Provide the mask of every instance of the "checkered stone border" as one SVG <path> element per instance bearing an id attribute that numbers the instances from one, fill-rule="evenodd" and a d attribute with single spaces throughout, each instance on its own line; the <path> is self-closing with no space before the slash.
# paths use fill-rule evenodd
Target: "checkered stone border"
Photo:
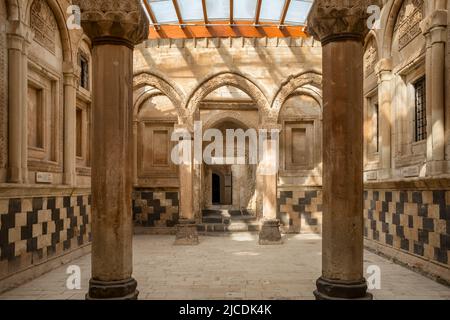
<path id="1" fill-rule="evenodd" d="M 450 191 L 441 190 L 423 191 L 369 190 L 364 193 L 365 205 L 364 215 L 365 219 L 365 226 L 364 230 L 366 238 L 408 253 L 419 256 L 433 262 L 449 266 L 450 248 Z"/>
<path id="2" fill-rule="evenodd" d="M 12 270 L 16 272 L 35 263 L 42 262 L 51 257 L 60 255 L 66 251 L 88 244 L 91 240 L 91 227 L 90 223 L 91 195 L 79 195 L 77 196 L 59 196 L 24 198 L 0 199 L 0 277 L 6 276 L 9 268 L 5 267 L 5 263 L 16 266 Z"/>
<path id="3" fill-rule="evenodd" d="M 277 215 L 281 222 L 283 231 L 289 233 L 321 233 L 322 223 L 322 191 L 320 190 L 289 191 L 283 190 L 278 190 L 278 206 Z"/>
<path id="4" fill-rule="evenodd" d="M 136 226 L 149 227 L 173 227 L 177 225 L 179 218 L 179 193 L 176 191 L 160 191 L 149 189 L 141 189 L 133 191 L 133 219 Z"/>

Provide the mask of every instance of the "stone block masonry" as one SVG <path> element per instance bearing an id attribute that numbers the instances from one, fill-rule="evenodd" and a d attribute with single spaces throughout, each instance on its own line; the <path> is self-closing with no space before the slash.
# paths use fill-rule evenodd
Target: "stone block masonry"
<path id="1" fill-rule="evenodd" d="M 49 260 L 65 254 L 91 243 L 91 196 L 87 194 L 78 194 L 76 195 L 40 196 L 24 197 L 15 197 L 0 199 L 0 280 L 22 271 L 33 266 L 42 264 Z"/>
<path id="2" fill-rule="evenodd" d="M 135 226 L 142 227 L 167 228 L 173 228 L 177 225 L 179 218 L 179 195 L 178 190 L 172 190 L 168 191 L 151 189 L 136 189 L 133 193 L 133 219 Z"/>

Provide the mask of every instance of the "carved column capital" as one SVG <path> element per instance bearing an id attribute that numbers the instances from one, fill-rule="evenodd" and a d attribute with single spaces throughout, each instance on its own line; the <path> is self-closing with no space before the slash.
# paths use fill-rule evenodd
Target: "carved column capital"
<path id="1" fill-rule="evenodd" d="M 376 65 L 375 67 L 375 71 L 378 77 L 378 82 L 380 83 L 384 81 L 387 81 L 391 80 L 392 76 L 392 59 L 388 59 L 384 58 L 386 59 L 381 59 Z"/>
<path id="2" fill-rule="evenodd" d="M 84 31 L 91 39 L 94 45 L 105 43 L 120 43 L 132 47 L 148 38 L 148 21 L 139 0 L 75 0 L 74 4 L 79 6 L 81 11 L 81 23 Z"/>
<path id="3" fill-rule="evenodd" d="M 316 0 L 313 5 L 308 18 L 307 32 L 311 34 L 315 39 L 321 41 L 322 45 L 334 41 L 354 39 L 362 42 L 365 36 L 369 32 L 368 21 L 371 15 L 368 12 L 368 6 L 377 5 L 382 8 L 381 0 Z"/>
<path id="4" fill-rule="evenodd" d="M 434 43 L 445 42 L 447 41 L 446 33 L 448 23 L 447 20 L 448 14 L 447 10 L 436 10 L 423 20 L 421 21 L 420 26 L 422 32 L 426 38 L 428 47 Z"/>

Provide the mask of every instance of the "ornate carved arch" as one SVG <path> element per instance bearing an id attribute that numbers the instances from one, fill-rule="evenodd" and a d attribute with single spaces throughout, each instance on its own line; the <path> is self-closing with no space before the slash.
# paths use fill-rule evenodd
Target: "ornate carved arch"
<path id="1" fill-rule="evenodd" d="M 139 71 L 134 74 L 133 85 L 133 90 L 135 91 L 147 85 L 155 88 L 163 94 L 169 98 L 176 108 L 180 123 L 182 123 L 182 119 L 185 118 L 185 113 L 181 106 L 184 99 L 184 95 L 182 91 L 177 88 L 175 84 L 170 83 L 169 81 L 165 79 L 161 76 L 152 72 L 146 71 Z"/>
<path id="2" fill-rule="evenodd" d="M 73 62 L 72 48 L 72 44 L 69 31 L 67 27 L 67 21 L 66 11 L 64 7 L 58 1 L 54 0 L 32 0 L 28 2 L 26 10 L 26 17 L 25 21 L 29 22 L 32 14 L 31 9 L 35 2 L 43 2 L 47 4 L 50 8 L 56 21 L 57 27 L 60 34 L 63 51 L 63 60 L 66 62 Z"/>
<path id="3" fill-rule="evenodd" d="M 322 76 L 320 72 L 314 71 L 307 72 L 301 73 L 295 76 L 291 76 L 284 82 L 282 84 L 276 95 L 272 104 L 271 111 L 271 118 L 278 119 L 279 114 L 283 105 L 292 93 L 299 88 L 304 87 L 310 85 L 315 87 L 321 91 L 322 85 Z"/>
<path id="4" fill-rule="evenodd" d="M 385 26 L 384 33 L 382 41 L 383 41 L 380 54 L 380 58 L 387 58 L 391 57 L 392 51 L 392 45 L 394 32 L 397 24 L 398 19 L 401 14 L 402 7 L 407 1 L 420 2 L 424 6 L 423 9 L 425 11 L 426 2 L 422 0 L 393 0 L 385 6 L 385 14 L 381 21 L 381 25 Z"/>
<path id="5" fill-rule="evenodd" d="M 226 86 L 230 86 L 238 88 L 246 93 L 254 100 L 258 107 L 261 119 L 265 119 L 269 115 L 270 107 L 266 96 L 263 92 L 260 87 L 256 85 L 254 81 L 243 75 L 236 72 L 230 72 L 226 71 L 209 77 L 200 84 L 191 94 L 185 104 L 185 108 L 188 116 L 192 116 L 197 109 L 201 101 L 210 93 L 219 88 Z"/>

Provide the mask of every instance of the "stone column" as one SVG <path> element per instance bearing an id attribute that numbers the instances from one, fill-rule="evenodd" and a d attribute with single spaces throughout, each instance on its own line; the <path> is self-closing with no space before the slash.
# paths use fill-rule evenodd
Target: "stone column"
<path id="1" fill-rule="evenodd" d="M 64 184 L 72 186 L 76 184 L 76 131 L 76 107 L 77 77 L 75 69 L 73 66 L 65 66 L 64 75 Z"/>
<path id="2" fill-rule="evenodd" d="M 93 99 L 92 112 L 93 118 L 92 191 L 92 274 L 87 299 L 137 299 L 137 283 L 132 277 L 132 235 L 133 231 L 131 207 L 133 146 L 132 139 L 132 112 L 133 46 L 148 37 L 148 23 L 139 1 L 109 0 L 101 1 L 73 1 L 81 7 L 83 31 L 91 38 L 93 46 Z"/>
<path id="3" fill-rule="evenodd" d="M 8 181 L 14 183 L 25 183 L 28 181 L 27 164 L 28 159 L 27 155 L 28 151 L 27 132 L 27 116 L 27 62 L 28 64 L 27 49 L 32 35 L 29 28 L 19 21 L 11 21 L 9 25 L 8 36 L 8 72 L 9 122 L 9 152 Z"/>
<path id="4" fill-rule="evenodd" d="M 193 136 L 188 130 L 187 126 L 179 125 L 175 129 L 175 135 L 180 138 L 179 144 L 178 155 L 183 160 L 179 167 L 179 181 L 180 185 L 179 189 L 180 207 L 180 217 L 176 234 L 175 245 L 195 245 L 199 244 L 197 225 L 194 214 L 193 201 L 193 146 Z"/>
<path id="5" fill-rule="evenodd" d="M 259 134 L 260 135 L 259 144 L 261 161 L 258 170 L 258 174 L 262 176 L 263 184 L 263 217 L 261 229 L 259 236 L 259 245 L 267 245 L 282 244 L 282 239 L 280 231 L 280 221 L 277 217 L 277 192 L 278 174 L 279 152 L 279 136 L 280 126 L 274 124 L 261 128 Z"/>
<path id="6" fill-rule="evenodd" d="M 381 179 L 389 179 L 391 176 L 391 116 L 392 94 L 392 89 L 391 85 L 392 75 L 392 63 L 390 59 L 382 59 L 377 64 L 375 68 L 378 76 L 378 90 L 379 112 L 380 113 L 379 120 L 380 135 L 381 171 L 377 178 Z"/>
<path id="7" fill-rule="evenodd" d="M 441 174 L 444 172 L 445 148 L 445 125 L 444 121 L 445 99 L 445 53 L 447 22 L 447 10 L 436 10 L 421 22 L 421 28 L 426 40 L 427 45 L 426 58 L 426 86 L 427 90 L 426 94 L 427 120 L 428 124 L 427 126 L 428 136 L 431 136 L 427 144 L 427 162 L 428 170 L 431 175 Z"/>
<path id="8" fill-rule="evenodd" d="M 308 30 L 317 39 L 321 41 L 323 53 L 323 225 L 322 260 L 322 275 L 317 281 L 316 299 L 371 299 L 371 295 L 367 293 L 367 286 L 363 270 L 363 39 L 369 30 L 367 26 L 367 7 L 371 4 L 377 4 L 376 1 L 369 1 L 316 0 L 308 19 Z"/>

